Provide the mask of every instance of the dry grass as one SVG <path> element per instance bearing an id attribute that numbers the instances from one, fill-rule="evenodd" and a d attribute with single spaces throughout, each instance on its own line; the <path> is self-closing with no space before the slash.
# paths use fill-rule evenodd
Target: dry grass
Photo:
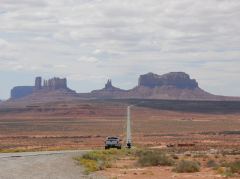
<path id="1" fill-rule="evenodd" d="M 174 164 L 174 160 L 166 155 L 166 154 L 160 151 L 147 150 L 145 151 L 141 151 L 138 155 L 139 159 L 138 160 L 138 164 L 140 164 L 140 166 L 172 166 Z"/>
<path id="2" fill-rule="evenodd" d="M 121 157 L 123 157 L 130 154 L 132 152 L 126 149 L 119 150 L 115 149 L 111 149 L 109 150 L 104 150 L 92 151 L 87 153 L 80 157 L 75 157 L 74 160 L 76 160 L 78 163 L 79 164 L 84 166 L 85 168 L 85 172 L 87 173 L 96 172 L 94 171 L 104 170 L 105 168 L 109 168 L 111 167 L 113 162 L 114 162 Z"/>
<path id="3" fill-rule="evenodd" d="M 217 169 L 217 171 L 218 173 L 224 176 L 234 176 L 238 174 L 239 176 L 240 172 L 240 160 L 235 160 L 237 161 L 223 163 L 220 168 L 219 166 Z"/>
<path id="4" fill-rule="evenodd" d="M 200 171 L 200 167 L 199 163 L 195 161 L 185 160 L 181 160 L 181 161 L 177 163 L 177 164 L 173 170 L 174 171 L 180 173 L 193 173 L 198 172 Z"/>

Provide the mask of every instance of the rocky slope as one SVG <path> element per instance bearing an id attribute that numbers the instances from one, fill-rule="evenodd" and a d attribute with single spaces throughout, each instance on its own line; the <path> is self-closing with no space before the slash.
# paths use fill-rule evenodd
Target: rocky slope
<path id="1" fill-rule="evenodd" d="M 19 101 L 25 101 L 41 103 L 46 102 L 64 101 L 74 100 L 74 99 L 78 98 L 78 96 L 76 92 L 72 90 L 68 89 L 64 89 L 50 90 L 46 90 L 42 89 L 44 90 L 35 91 L 31 94 L 27 96 L 17 99 Z"/>

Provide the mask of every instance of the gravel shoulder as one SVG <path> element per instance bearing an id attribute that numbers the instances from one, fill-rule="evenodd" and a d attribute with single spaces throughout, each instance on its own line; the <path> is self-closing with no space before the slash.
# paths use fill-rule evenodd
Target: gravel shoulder
<path id="1" fill-rule="evenodd" d="M 0 179 L 91 179 L 105 179 L 105 177 L 98 176 L 94 175 L 89 175 L 91 176 L 84 175 L 82 167 L 75 164 L 74 160 L 72 158 L 75 156 L 79 156 L 85 153 L 87 151 L 58 151 L 56 152 L 37 152 L 15 153 L 0 153 Z"/>

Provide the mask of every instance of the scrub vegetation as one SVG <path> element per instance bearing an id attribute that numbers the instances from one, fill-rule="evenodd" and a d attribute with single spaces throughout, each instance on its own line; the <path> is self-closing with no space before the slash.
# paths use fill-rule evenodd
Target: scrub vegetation
<path id="1" fill-rule="evenodd" d="M 121 157 L 123 157 L 129 155 L 133 155 L 133 151 L 134 153 L 135 151 L 124 149 L 120 150 L 114 149 L 109 149 L 111 150 L 107 150 L 91 151 L 89 152 L 80 157 L 76 157 L 74 158 L 78 163 L 79 164 L 84 166 L 85 168 L 85 172 L 88 173 L 106 169 L 106 168 L 110 168 L 115 161 Z"/>
<path id="2" fill-rule="evenodd" d="M 121 174 L 127 175 L 131 175 L 131 171 L 141 168 L 145 172 L 139 173 L 144 175 L 149 173 L 153 174 L 156 169 L 160 170 L 159 169 L 180 174 L 188 173 L 205 172 L 204 168 L 208 168 L 211 169 L 211 173 L 217 175 L 221 175 L 224 177 L 233 177 L 234 179 L 240 175 L 240 161 L 236 155 L 229 156 L 219 153 L 218 155 L 214 154 L 196 154 L 189 152 L 192 155 L 183 155 L 183 153 L 175 152 L 170 150 L 158 149 L 154 149 L 138 148 L 136 149 L 125 149 L 119 150 L 115 149 L 91 151 L 80 157 L 74 158 L 78 164 L 84 166 L 87 174 L 98 171 L 109 172 L 113 171 L 116 172 L 116 170 L 122 171 Z M 135 171 L 132 175 L 136 175 Z"/>

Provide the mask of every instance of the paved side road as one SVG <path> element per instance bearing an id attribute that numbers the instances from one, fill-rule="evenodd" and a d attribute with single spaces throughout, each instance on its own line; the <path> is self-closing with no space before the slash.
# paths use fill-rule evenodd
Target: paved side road
<path id="1" fill-rule="evenodd" d="M 0 179 L 105 179 L 105 177 L 98 176 L 94 175 L 87 176 L 83 174 L 83 168 L 75 164 L 73 158 L 74 156 L 78 156 L 83 154 L 87 151 L 59 151 L 57 152 L 38 152 L 16 153 L 4 154 L 0 153 Z"/>

